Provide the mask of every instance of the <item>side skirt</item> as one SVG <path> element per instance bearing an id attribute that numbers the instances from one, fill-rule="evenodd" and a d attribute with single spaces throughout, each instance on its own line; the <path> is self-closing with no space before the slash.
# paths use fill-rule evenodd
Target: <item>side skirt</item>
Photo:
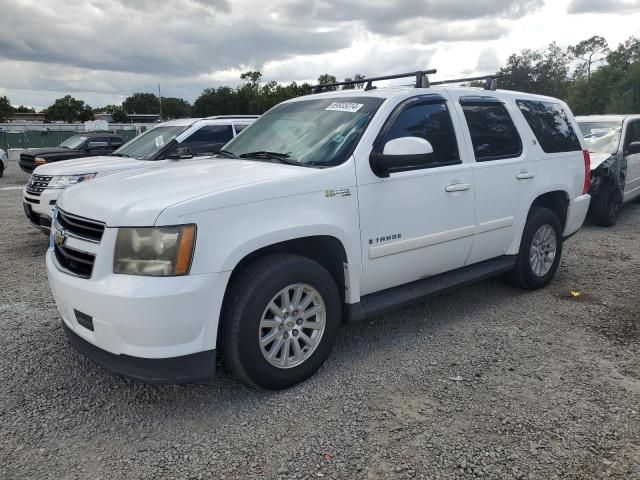
<path id="1" fill-rule="evenodd" d="M 488 278 L 511 270 L 515 265 L 517 256 L 503 256 L 464 267 L 455 270 L 419 280 L 403 285 L 391 288 L 362 297 L 359 303 L 345 305 L 342 318 L 347 322 L 355 322 L 405 306 L 439 293 Z"/>

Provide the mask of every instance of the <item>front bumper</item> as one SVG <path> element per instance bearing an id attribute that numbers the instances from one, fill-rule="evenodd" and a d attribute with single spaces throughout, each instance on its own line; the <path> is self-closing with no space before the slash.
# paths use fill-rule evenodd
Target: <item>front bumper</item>
<path id="1" fill-rule="evenodd" d="M 105 272 L 112 269 L 112 259 L 102 252 L 96 256 L 93 278 L 89 279 L 76 277 L 60 270 L 50 248 L 46 256 L 48 280 L 58 310 L 76 348 L 100 365 L 121 374 L 148 382 L 185 382 L 207 377 L 213 374 L 215 367 L 215 352 L 219 313 L 229 273 L 194 275 L 161 278 L 121 275 Z M 159 372 L 150 374 L 155 368 Z"/>
<path id="2" fill-rule="evenodd" d="M 63 321 L 63 328 L 68 338 L 75 349 L 96 364 L 113 372 L 145 383 L 164 384 L 187 383 L 210 378 L 215 375 L 216 359 L 216 350 L 205 351 L 189 355 L 164 359 L 151 359 L 135 357 L 124 355 L 115 355 L 99 348 L 84 339 L 72 330 Z"/>
<path id="3" fill-rule="evenodd" d="M 27 193 L 23 188 L 23 202 L 25 214 L 33 226 L 48 233 L 50 229 L 54 209 L 58 198 L 63 190 L 61 189 L 46 189 L 38 196 Z"/>
<path id="4" fill-rule="evenodd" d="M 571 199 L 568 207 L 566 223 L 563 237 L 567 238 L 576 233 L 582 226 L 588 213 L 591 197 L 589 194 L 584 194 Z"/>

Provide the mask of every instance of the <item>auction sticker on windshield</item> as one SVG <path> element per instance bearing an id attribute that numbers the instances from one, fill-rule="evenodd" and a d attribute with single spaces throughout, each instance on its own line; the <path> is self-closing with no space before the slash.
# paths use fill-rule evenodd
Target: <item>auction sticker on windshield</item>
<path id="1" fill-rule="evenodd" d="M 328 106 L 325 110 L 330 111 L 337 111 L 354 113 L 361 109 L 365 104 L 346 102 L 334 102 Z"/>
<path id="2" fill-rule="evenodd" d="M 164 140 L 162 136 L 161 135 L 156 137 L 155 136 L 155 141 L 156 147 L 160 147 L 163 146 L 164 142 Z"/>

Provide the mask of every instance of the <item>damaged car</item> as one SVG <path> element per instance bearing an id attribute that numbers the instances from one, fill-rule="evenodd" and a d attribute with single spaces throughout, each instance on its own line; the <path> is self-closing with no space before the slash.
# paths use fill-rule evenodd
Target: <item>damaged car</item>
<path id="1" fill-rule="evenodd" d="M 590 193 L 592 197 L 590 211 L 591 220 L 597 225 L 604 226 L 611 226 L 615 224 L 618 218 L 622 205 L 640 196 L 640 115 L 599 115 L 597 116 L 580 116 L 576 118 L 584 137 L 586 145 L 591 155 L 591 184 Z"/>

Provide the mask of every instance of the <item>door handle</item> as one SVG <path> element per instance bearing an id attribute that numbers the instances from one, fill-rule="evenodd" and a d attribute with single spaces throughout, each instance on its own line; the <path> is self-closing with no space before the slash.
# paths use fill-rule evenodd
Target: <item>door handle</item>
<path id="1" fill-rule="evenodd" d="M 516 175 L 516 177 L 518 180 L 522 180 L 531 179 L 535 177 L 535 174 L 531 172 L 525 171 L 523 171 Z"/>
<path id="2" fill-rule="evenodd" d="M 458 183 L 456 184 L 452 184 L 445 187 L 445 191 L 448 192 L 457 192 L 469 190 L 472 186 L 470 184 Z"/>

